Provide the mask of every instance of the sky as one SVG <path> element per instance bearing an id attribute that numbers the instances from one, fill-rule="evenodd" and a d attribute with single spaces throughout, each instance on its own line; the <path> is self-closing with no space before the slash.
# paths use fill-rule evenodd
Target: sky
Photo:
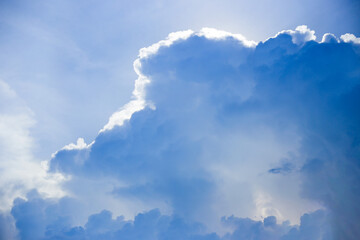
<path id="1" fill-rule="evenodd" d="M 358 19 L 360 7 L 358 1 L 260 1 L 0 1 L 0 50 L 0 218 L 0 239 L 295 239 L 358 239 L 359 233 L 360 199 L 359 130 L 360 30 Z"/>

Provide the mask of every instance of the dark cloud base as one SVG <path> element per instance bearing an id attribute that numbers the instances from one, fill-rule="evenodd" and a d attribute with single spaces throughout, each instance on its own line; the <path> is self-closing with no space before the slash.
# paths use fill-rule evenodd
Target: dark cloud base
<path id="1" fill-rule="evenodd" d="M 313 239 L 330 239 L 330 230 L 327 223 L 327 213 L 322 210 L 303 215 L 299 226 L 291 226 L 288 221 L 278 224 L 274 216 L 268 217 L 261 221 L 255 221 L 248 218 L 238 218 L 233 216 L 221 219 L 223 224 L 233 229 L 233 232 L 226 234 L 222 237 L 215 233 L 207 233 L 206 228 L 200 223 L 189 222 L 185 219 L 176 215 L 162 215 L 158 209 L 138 214 L 133 221 L 125 221 L 123 217 L 112 218 L 112 213 L 106 210 L 90 216 L 87 222 L 84 226 L 72 226 L 70 217 L 64 214 L 67 205 L 75 200 L 66 198 L 57 201 L 45 200 L 33 191 L 28 196 L 28 200 L 17 199 L 11 212 L 13 219 L 0 215 L 2 231 L 1 239 L 10 239 L 17 234 L 18 239 L 37 240 L 74 239 L 78 240 L 81 239 L 136 240 L 140 239 L 153 240 L 187 239 L 192 240 L 227 240 L 250 239 L 268 240 Z M 11 224 L 15 220 L 18 233 L 13 232 Z"/>

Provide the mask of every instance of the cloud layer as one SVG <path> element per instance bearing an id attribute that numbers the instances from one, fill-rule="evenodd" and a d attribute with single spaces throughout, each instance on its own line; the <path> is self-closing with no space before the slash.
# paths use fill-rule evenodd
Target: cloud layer
<path id="1" fill-rule="evenodd" d="M 167 39 L 141 50 L 133 66 L 139 77 L 136 81 L 133 100 L 113 115 L 94 141 L 88 145 L 81 140 L 58 151 L 49 163 L 49 173 L 62 175 L 70 179 L 61 186 L 69 197 L 58 199 L 44 199 L 34 191 L 29 194 L 26 200 L 16 199 L 11 213 L 14 225 L 3 225 L 2 229 L 11 229 L 16 225 L 20 239 L 237 239 L 354 239 L 359 236 L 360 208 L 356 205 L 360 200 L 359 132 L 360 76 L 359 39 L 350 34 L 341 36 L 340 40 L 327 33 L 320 42 L 316 42 L 315 33 L 303 25 L 293 30 L 283 31 L 263 42 L 257 43 L 246 40 L 243 36 L 205 28 L 201 32 L 184 31 L 170 34 Z"/>
<path id="2" fill-rule="evenodd" d="M 153 210 L 141 213 L 135 216 L 134 220 L 126 221 L 122 216 L 113 218 L 112 213 L 106 210 L 97 213 L 90 216 L 84 226 L 73 226 L 68 216 L 71 204 L 73 204 L 73 200 L 64 198 L 57 202 L 40 198 L 35 191 L 29 194 L 27 201 L 17 199 L 11 212 L 16 221 L 16 226 L 19 230 L 17 237 L 21 239 L 44 239 L 48 240 L 63 239 L 125 239 L 130 240 L 145 239 L 149 240 L 156 239 L 162 240 L 173 239 L 210 240 L 226 240 L 249 239 L 269 240 L 310 239 L 331 239 L 329 226 L 327 223 L 327 213 L 321 210 L 308 214 L 304 214 L 301 218 L 300 226 L 291 226 L 289 222 L 277 223 L 276 217 L 272 216 L 266 218 L 262 221 L 255 221 L 248 218 L 239 218 L 232 216 L 221 219 L 223 225 L 231 229 L 231 232 L 221 236 L 213 232 L 207 232 L 203 224 L 195 222 L 190 222 L 184 218 L 177 215 L 162 215 L 158 209 Z M 7 226 L 8 222 L 4 222 L 2 227 Z M 3 234 L 7 232 L 2 232 L 5 239 L 10 239 Z"/>

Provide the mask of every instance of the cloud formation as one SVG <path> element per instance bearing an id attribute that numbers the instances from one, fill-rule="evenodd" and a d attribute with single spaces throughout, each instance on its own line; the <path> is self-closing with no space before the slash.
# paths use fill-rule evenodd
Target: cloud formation
<path id="1" fill-rule="evenodd" d="M 30 189 L 35 188 L 45 195 L 54 197 L 55 196 L 59 197 L 63 195 L 57 185 L 61 180 L 61 176 L 57 174 L 49 174 L 45 166 L 40 164 L 40 160 L 35 159 L 33 155 L 33 151 L 35 143 L 34 139 L 30 136 L 30 129 L 35 123 L 32 111 L 26 105 L 21 98 L 19 98 L 14 90 L 4 81 L 0 80 L 0 171 L 0 211 L 7 211 L 11 206 L 14 198 L 22 196 L 23 198 Z"/>
<path id="2" fill-rule="evenodd" d="M 58 200 L 44 199 L 33 192 L 25 200 L 17 199 L 10 213 L 22 239 L 225 239 L 353 239 L 359 235 L 360 209 L 356 204 L 360 201 L 359 130 L 360 63 L 358 39 L 352 35 L 342 35 L 339 40 L 331 34 L 324 35 L 321 42 L 316 42 L 315 32 L 303 25 L 293 30 L 283 31 L 263 42 L 255 43 L 241 36 L 211 29 L 204 29 L 199 32 L 187 31 L 170 34 L 167 39 L 142 50 L 133 67 L 138 75 L 132 101 L 113 115 L 94 141 L 88 145 L 81 140 L 58 151 L 49 163 L 49 173 L 65 175 L 70 179 L 62 185 L 69 197 Z M 112 214 L 125 217 L 112 218 Z M 301 217 L 299 225 L 293 223 Z"/>
<path id="3" fill-rule="evenodd" d="M 239 218 L 232 216 L 222 219 L 222 224 L 232 230 L 231 232 L 221 236 L 213 232 L 207 232 L 203 224 L 195 222 L 190 222 L 183 218 L 177 215 L 162 215 L 158 209 L 140 213 L 135 216 L 134 220 L 126 221 L 122 216 L 113 218 L 112 213 L 106 210 L 94 214 L 90 216 L 84 226 L 73 226 L 69 217 L 69 207 L 73 200 L 64 198 L 57 202 L 42 199 L 33 191 L 28 201 L 17 199 L 11 213 L 15 219 L 17 228 L 19 229 L 18 236 L 21 239 L 44 239 L 48 240 L 63 239 L 106 239 L 110 240 L 121 239 L 133 240 L 142 239 L 150 240 L 154 239 L 164 240 L 171 239 L 210 240 L 226 240 L 249 239 L 269 240 L 316 239 L 330 239 L 330 233 L 327 222 L 327 213 L 321 210 L 303 215 L 299 226 L 291 226 L 289 222 L 277 223 L 276 217 L 272 216 L 266 218 L 262 221 L 255 221 L 248 218 Z"/>

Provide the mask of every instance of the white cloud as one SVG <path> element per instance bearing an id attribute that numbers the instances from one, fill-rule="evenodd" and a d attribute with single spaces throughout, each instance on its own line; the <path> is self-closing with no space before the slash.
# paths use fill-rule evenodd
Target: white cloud
<path id="1" fill-rule="evenodd" d="M 8 211 L 12 205 L 12 201 L 17 197 L 25 197 L 26 193 L 32 188 L 36 188 L 45 196 L 53 196 L 60 197 L 64 195 L 62 191 L 58 188 L 58 183 L 62 181 L 62 174 L 50 174 L 41 162 L 35 159 L 33 155 L 34 141 L 30 133 L 31 128 L 34 126 L 35 122 L 33 114 L 26 106 L 23 102 L 10 87 L 6 82 L 0 80 L 0 100 L 1 104 L 0 117 L 0 187 L 1 191 L 0 198 L 0 211 Z"/>
<path id="2" fill-rule="evenodd" d="M 142 74 L 141 69 L 141 65 L 140 60 L 145 59 L 157 53 L 158 49 L 162 47 L 168 47 L 177 41 L 185 40 L 194 35 L 201 36 L 205 37 L 209 39 L 215 39 L 224 40 L 228 37 L 231 37 L 239 41 L 239 44 L 244 45 L 248 47 L 255 47 L 257 43 L 254 41 L 250 41 L 246 39 L 246 38 L 239 34 L 234 34 L 227 32 L 211 28 L 202 28 L 200 32 L 196 33 L 191 30 L 174 32 L 169 34 L 167 38 L 156 43 L 148 47 L 140 49 L 139 54 L 139 58 L 134 61 L 134 70 L 138 76 L 137 80 L 135 82 L 135 88 L 133 92 L 133 99 L 118 111 L 113 114 L 109 119 L 108 123 L 100 130 L 100 133 L 105 131 L 110 130 L 116 126 L 121 126 L 125 121 L 130 119 L 133 113 L 142 110 L 145 106 L 156 107 L 150 102 L 145 103 L 145 89 L 146 85 L 152 81 Z"/>
<path id="3" fill-rule="evenodd" d="M 212 28 L 202 28 L 199 33 L 198 33 L 195 35 L 202 36 L 203 36 L 209 39 L 220 40 L 224 40 L 229 37 L 231 37 L 239 41 L 239 43 L 248 47 L 256 47 L 257 43 L 258 42 L 248 40 L 243 36 L 240 34 L 233 34 L 225 31 L 219 30 Z"/>
<path id="4" fill-rule="evenodd" d="M 355 44 L 360 44 L 360 38 L 358 38 L 353 34 L 347 33 L 341 36 L 340 37 L 340 38 L 342 41 L 347 43 L 351 42 Z"/>
<path id="5" fill-rule="evenodd" d="M 324 34 L 322 38 L 321 43 L 338 43 L 339 41 L 334 34 L 329 33 L 325 33 L 327 34 Z"/>
<path id="6" fill-rule="evenodd" d="M 283 33 L 289 34 L 292 38 L 293 43 L 298 44 L 296 45 L 301 45 L 307 42 L 312 40 L 316 40 L 315 32 L 314 30 L 310 30 L 306 25 L 297 26 L 295 30 L 284 30 L 278 33 L 275 37 L 276 37 L 280 34 L 285 34 Z"/>
<path id="7" fill-rule="evenodd" d="M 91 147 L 91 145 L 94 143 L 86 144 L 83 138 L 78 138 L 76 144 L 72 143 L 69 144 L 63 147 L 62 149 L 67 150 L 72 150 L 76 149 L 78 150 L 85 149 Z"/>

